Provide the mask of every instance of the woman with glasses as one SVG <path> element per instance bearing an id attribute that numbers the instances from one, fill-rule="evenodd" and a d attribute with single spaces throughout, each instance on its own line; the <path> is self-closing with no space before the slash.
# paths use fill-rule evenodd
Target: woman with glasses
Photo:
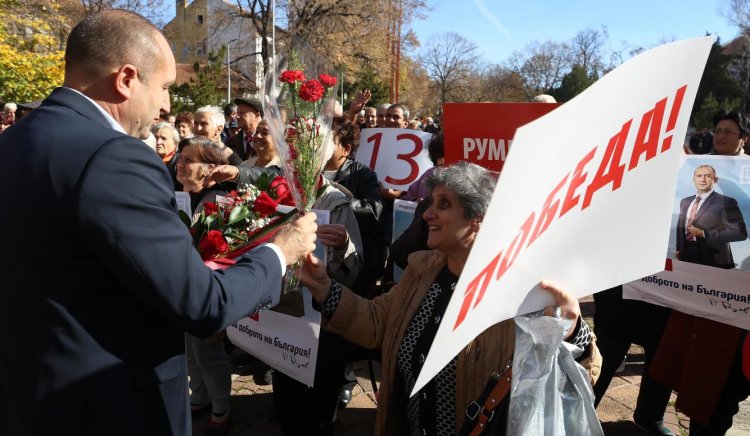
<path id="1" fill-rule="evenodd" d="M 724 435 L 732 425 L 732 419 L 739 409 L 739 403 L 750 395 L 750 384 L 742 365 L 750 365 L 750 343 L 746 344 L 747 331 L 740 328 L 672 310 L 651 367 L 651 373 L 658 382 L 678 392 L 676 406 L 690 418 L 690 436 Z M 745 113 L 721 111 L 714 116 L 713 155 L 736 156 L 745 160 L 744 146 L 750 132 L 750 121 Z"/>
<path id="2" fill-rule="evenodd" d="M 710 154 L 723 155 L 732 155 L 737 156 L 745 154 L 744 150 L 744 146 L 748 139 L 747 122 L 747 116 L 737 111 L 730 112 L 722 111 L 717 114 L 714 118 L 713 141 L 713 149 Z"/>

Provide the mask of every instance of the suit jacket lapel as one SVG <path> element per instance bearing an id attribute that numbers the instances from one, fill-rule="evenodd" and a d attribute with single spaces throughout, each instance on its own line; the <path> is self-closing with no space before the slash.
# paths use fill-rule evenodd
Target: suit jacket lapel
<path id="1" fill-rule="evenodd" d="M 703 204 L 701 205 L 700 206 L 697 212 L 695 217 L 694 222 L 698 221 L 702 215 L 709 207 L 715 200 L 718 196 L 713 191 L 705 200 Z"/>

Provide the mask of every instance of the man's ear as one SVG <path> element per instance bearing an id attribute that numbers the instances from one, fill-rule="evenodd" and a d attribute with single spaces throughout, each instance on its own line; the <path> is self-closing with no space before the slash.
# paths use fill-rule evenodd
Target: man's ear
<path id="1" fill-rule="evenodd" d="M 116 92 L 126 99 L 130 99 L 136 82 L 139 81 L 137 68 L 131 64 L 124 64 L 115 73 L 115 86 Z"/>

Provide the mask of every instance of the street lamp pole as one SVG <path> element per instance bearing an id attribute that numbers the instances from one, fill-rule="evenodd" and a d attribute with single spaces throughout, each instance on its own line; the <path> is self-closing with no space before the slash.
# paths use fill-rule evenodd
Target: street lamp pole
<path id="1" fill-rule="evenodd" d="M 230 46 L 231 42 L 230 40 L 227 44 L 227 104 L 231 104 L 231 78 L 230 57 Z"/>

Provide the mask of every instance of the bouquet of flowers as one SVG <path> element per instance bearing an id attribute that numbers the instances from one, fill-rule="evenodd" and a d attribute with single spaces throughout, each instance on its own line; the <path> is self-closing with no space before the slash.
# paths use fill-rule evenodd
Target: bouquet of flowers
<path id="1" fill-rule="evenodd" d="M 282 164 L 285 176 L 290 185 L 296 208 L 308 212 L 316 200 L 320 174 L 333 145 L 330 131 L 335 102 L 333 98 L 337 83 L 337 77 L 323 73 L 315 74 L 312 69 L 306 70 L 300 61 L 296 51 L 292 50 L 284 67 L 279 67 L 266 78 L 266 97 L 264 103 L 264 111 L 269 122 L 271 133 L 274 137 Z"/>
<path id="2" fill-rule="evenodd" d="M 203 202 L 203 210 L 197 215 L 193 223 L 184 212 L 180 211 L 180 216 L 189 228 L 195 245 L 205 262 L 212 262 L 209 266 L 234 264 L 233 259 L 267 241 L 287 222 L 295 215 L 294 211 L 287 214 L 280 214 L 275 210 L 279 204 L 292 205 L 292 197 L 286 180 L 279 176 L 273 179 L 263 176 L 258 180 L 257 185 L 246 185 L 234 191 L 229 192 L 225 197 L 217 197 L 217 202 Z"/>
<path id="3" fill-rule="evenodd" d="M 266 78 L 264 106 L 264 113 L 275 141 L 285 176 L 291 188 L 291 192 L 296 208 L 302 211 L 309 211 L 317 199 L 322 180 L 320 174 L 333 149 L 333 143 L 331 135 L 331 125 L 334 113 L 337 80 L 335 76 L 323 73 L 324 67 L 304 67 L 296 50 L 291 50 L 289 56 L 281 61 L 277 66 Z M 294 290 L 298 287 L 296 274 L 297 264 L 288 269 L 285 286 L 286 291 Z"/>

